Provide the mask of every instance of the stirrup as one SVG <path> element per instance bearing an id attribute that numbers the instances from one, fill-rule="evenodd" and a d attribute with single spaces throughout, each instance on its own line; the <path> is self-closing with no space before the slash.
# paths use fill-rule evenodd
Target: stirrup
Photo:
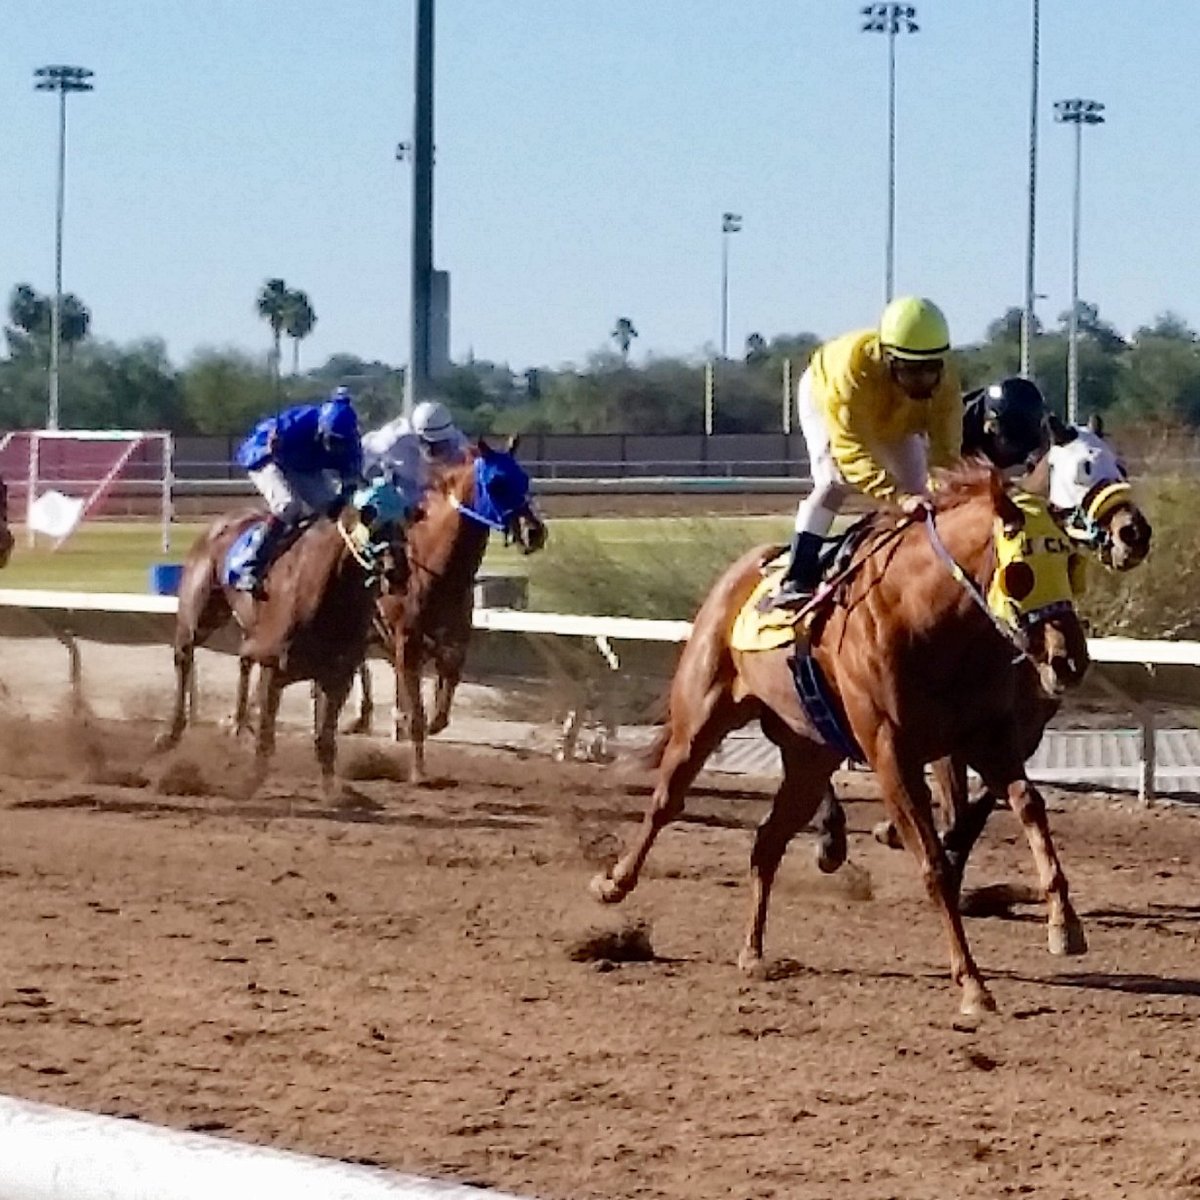
<path id="1" fill-rule="evenodd" d="M 790 609 L 799 608 L 813 599 L 819 590 L 819 587 L 807 588 L 785 579 L 776 590 L 763 596 L 757 604 L 757 610 L 764 615 L 778 609 Z"/>

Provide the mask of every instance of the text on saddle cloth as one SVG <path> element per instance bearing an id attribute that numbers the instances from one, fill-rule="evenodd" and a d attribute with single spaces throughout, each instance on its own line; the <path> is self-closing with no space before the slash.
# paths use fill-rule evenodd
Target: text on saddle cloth
<path id="1" fill-rule="evenodd" d="M 235 587 L 239 584 L 256 556 L 266 531 L 266 521 L 260 520 L 247 527 L 234 541 L 225 555 L 222 571 L 224 585 Z"/>
<path id="2" fill-rule="evenodd" d="M 1010 535 L 998 520 L 995 535 L 996 569 L 988 589 L 988 605 L 996 616 L 1013 626 L 1025 625 L 1058 611 L 1081 595 L 1085 586 L 1086 561 L 1050 514 L 1046 502 L 1040 497 L 1019 491 L 1011 494 L 1026 519 L 1023 528 Z"/>

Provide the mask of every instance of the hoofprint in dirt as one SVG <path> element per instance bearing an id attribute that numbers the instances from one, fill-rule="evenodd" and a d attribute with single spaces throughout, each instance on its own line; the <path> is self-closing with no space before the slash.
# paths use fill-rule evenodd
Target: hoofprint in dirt
<path id="1" fill-rule="evenodd" d="M 146 763 L 152 730 L 91 726 L 95 752 L 66 760 L 77 729 L 8 722 L 0 747 L 22 777 L 0 777 L 0 1092 L 551 1197 L 998 1197 L 1200 1196 L 1200 909 L 1196 814 L 1075 797 L 1056 800 L 1053 822 L 1092 944 L 1091 956 L 1068 964 L 1044 954 L 1040 911 L 975 923 L 972 936 L 1002 1011 L 972 1032 L 953 1028 L 940 932 L 910 859 L 873 843 L 874 803 L 851 804 L 851 854 L 858 871 L 826 878 L 816 874 L 803 836 L 785 862 L 768 944 L 779 965 L 770 982 L 747 983 L 733 964 L 748 900 L 743 882 L 750 839 L 772 784 L 702 787 L 686 820 L 662 837 L 642 888 L 619 913 L 594 906 L 586 882 L 644 806 L 649 781 L 595 768 L 433 747 L 434 787 L 358 779 L 335 806 L 320 801 L 307 745 L 285 738 L 273 784 L 251 804 L 234 798 L 225 741 L 199 739 L 189 774 Z M 656 957 L 650 962 L 575 961 L 584 934 L 645 922 Z M 980 849 L 977 879 L 1022 879 L 1028 857 L 1011 817 L 1003 813 Z M 86 782 L 86 777 L 150 779 L 142 788 Z"/>

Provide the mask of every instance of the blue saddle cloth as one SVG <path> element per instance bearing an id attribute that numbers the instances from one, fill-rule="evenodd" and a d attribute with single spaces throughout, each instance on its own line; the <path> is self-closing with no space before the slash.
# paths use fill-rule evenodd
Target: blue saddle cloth
<path id="1" fill-rule="evenodd" d="M 865 763 L 865 756 L 849 728 L 841 709 L 818 664 L 809 653 L 796 654 L 789 660 L 800 701 L 806 713 L 822 740 L 845 758 L 858 763 Z"/>
<path id="2" fill-rule="evenodd" d="M 266 522 L 260 519 L 246 528 L 235 540 L 227 552 L 223 564 L 223 583 L 228 586 L 237 587 L 258 550 L 266 530 Z"/>

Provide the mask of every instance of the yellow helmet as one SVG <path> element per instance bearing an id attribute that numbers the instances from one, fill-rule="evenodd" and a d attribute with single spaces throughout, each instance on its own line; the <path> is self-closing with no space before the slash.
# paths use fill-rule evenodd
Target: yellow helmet
<path id="1" fill-rule="evenodd" d="M 886 307 L 881 317 L 879 329 L 880 342 L 886 351 L 896 358 L 919 361 L 943 357 L 949 350 L 950 337 L 947 321 L 940 309 L 931 301 L 922 297 L 906 296 L 894 299 Z"/>

